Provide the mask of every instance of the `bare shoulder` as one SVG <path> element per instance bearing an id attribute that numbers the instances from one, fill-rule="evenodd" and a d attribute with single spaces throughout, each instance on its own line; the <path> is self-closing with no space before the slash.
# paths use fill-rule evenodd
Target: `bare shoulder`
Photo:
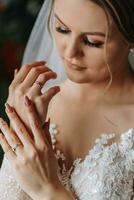
<path id="1" fill-rule="evenodd" d="M 51 100 L 48 107 L 47 118 L 46 117 L 47 121 L 49 117 L 51 120 L 51 122 L 59 121 L 61 113 L 63 112 L 63 108 L 65 104 L 65 101 L 63 93 L 64 93 L 64 83 L 62 83 L 58 86 L 60 86 L 61 91 L 54 96 Z"/>

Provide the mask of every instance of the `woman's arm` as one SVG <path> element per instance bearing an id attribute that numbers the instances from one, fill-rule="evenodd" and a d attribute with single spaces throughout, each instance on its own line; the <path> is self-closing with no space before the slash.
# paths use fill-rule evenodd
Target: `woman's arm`
<path id="1" fill-rule="evenodd" d="M 74 198 L 72 194 L 70 194 L 72 193 L 68 191 L 62 186 L 61 186 L 57 188 L 50 187 L 43 195 L 43 191 L 40 197 L 38 195 L 38 198 L 34 200 L 76 200 L 78 199 Z"/>
<path id="2" fill-rule="evenodd" d="M 74 199 L 69 192 L 65 190 L 60 181 L 57 174 L 58 170 L 58 163 L 54 155 L 52 148 L 52 142 L 48 141 L 46 136 L 48 128 L 48 124 L 43 130 L 40 121 L 37 114 L 33 103 L 25 96 L 25 112 L 28 118 L 30 126 L 34 139 L 31 138 L 25 126 L 15 111 L 13 107 L 12 107 L 7 104 L 6 109 L 7 114 L 9 118 L 13 125 L 13 132 L 10 128 L 6 122 L 1 118 L 0 121 L 0 128 L 4 135 L 1 134 L 0 139 L 2 147 L 6 155 L 12 166 L 15 177 L 17 181 L 20 185 L 23 190 L 34 200 L 65 199 Z M 19 144 L 18 148 L 14 151 L 15 144 Z"/>

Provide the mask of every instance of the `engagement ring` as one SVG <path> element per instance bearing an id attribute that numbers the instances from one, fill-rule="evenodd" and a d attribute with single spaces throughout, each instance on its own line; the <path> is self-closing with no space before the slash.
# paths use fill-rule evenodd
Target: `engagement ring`
<path id="1" fill-rule="evenodd" d="M 12 147 L 13 152 L 16 152 L 16 150 L 20 145 L 21 147 L 21 143 L 18 143 L 13 146 L 15 147 Z"/>

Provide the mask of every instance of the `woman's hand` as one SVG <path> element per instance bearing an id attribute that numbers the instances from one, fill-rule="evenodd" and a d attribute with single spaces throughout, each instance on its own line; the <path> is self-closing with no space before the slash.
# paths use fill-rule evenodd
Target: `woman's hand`
<path id="1" fill-rule="evenodd" d="M 23 66 L 20 69 L 17 73 L 9 88 L 9 95 L 7 101 L 10 105 L 14 107 L 17 113 L 20 117 L 28 129 L 30 128 L 28 122 L 27 115 L 25 115 L 24 108 L 22 101 L 23 100 L 25 95 L 29 97 L 34 103 L 36 110 L 42 125 L 44 124 L 46 118 L 48 107 L 50 101 L 60 90 L 59 86 L 56 86 L 49 89 L 43 94 L 41 92 L 42 87 L 46 82 L 47 81 L 51 79 L 55 79 L 58 75 L 52 71 L 52 70 L 45 66 L 45 62 L 41 61 L 42 62 L 36 62 L 32 64 Z"/>
<path id="2" fill-rule="evenodd" d="M 1 135 L 0 139 L 2 147 L 5 153 L 13 168 L 14 174 L 22 189 L 32 198 L 36 200 L 47 199 L 52 191 L 56 191 L 56 188 L 63 188 L 60 182 L 57 174 L 58 170 L 58 164 L 53 152 L 52 148 L 52 144 L 50 140 L 48 141 L 47 131 L 41 127 L 41 124 L 39 119 L 34 108 L 34 104 L 25 96 L 25 108 L 24 112 L 27 117 L 33 136 L 33 140 L 30 136 L 26 128 L 15 111 L 15 109 L 7 104 L 6 108 L 6 112 L 13 126 L 13 130 L 12 131 L 6 122 L 2 119 L 0 119 L 0 126 L 2 133 L 3 131 L 4 136 Z M 45 128 L 48 130 L 48 127 Z"/>

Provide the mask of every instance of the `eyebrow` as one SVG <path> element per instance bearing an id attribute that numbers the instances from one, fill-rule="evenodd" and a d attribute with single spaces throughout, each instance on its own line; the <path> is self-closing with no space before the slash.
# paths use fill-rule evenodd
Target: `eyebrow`
<path id="1" fill-rule="evenodd" d="M 106 35 L 104 33 L 100 32 L 82 32 L 82 34 L 91 35 L 97 35 L 102 37 L 106 37 Z M 56 13 L 53 15 L 65 26 L 69 29 L 69 27 L 60 19 Z"/>

